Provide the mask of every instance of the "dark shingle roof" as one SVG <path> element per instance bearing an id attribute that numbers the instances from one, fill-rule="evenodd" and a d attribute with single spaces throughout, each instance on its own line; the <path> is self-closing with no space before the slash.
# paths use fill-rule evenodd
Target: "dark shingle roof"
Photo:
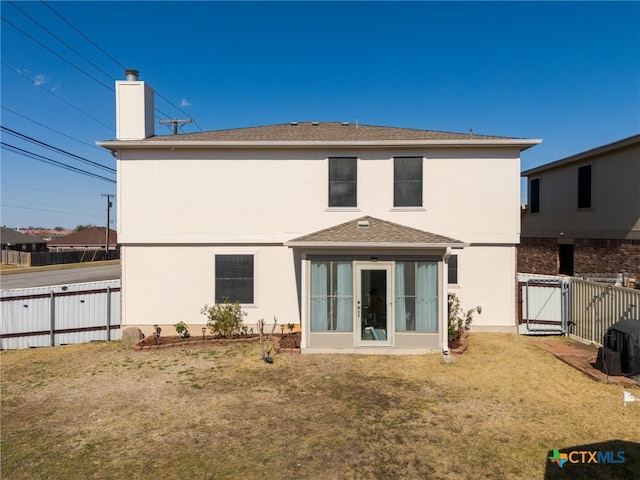
<path id="1" fill-rule="evenodd" d="M 90 227 L 77 232 L 76 232 L 66 236 L 57 238 L 48 243 L 49 246 L 75 246 L 79 247 L 84 246 L 104 246 L 105 242 L 105 227 Z M 117 245 L 117 232 L 110 229 L 109 232 L 109 245 Z"/>
<path id="2" fill-rule="evenodd" d="M 390 246 L 400 244 L 406 245 L 413 244 L 417 245 L 464 246 L 464 243 L 458 240 L 368 216 L 366 216 L 290 240 L 287 244 L 291 246 L 316 245 L 321 244 L 329 246 L 333 244 L 337 246 L 348 244 L 368 244 L 382 246 L 386 244 Z"/>
<path id="3" fill-rule="evenodd" d="M 425 140 L 458 140 L 481 139 L 507 139 L 508 137 L 481 135 L 466 133 L 457 133 L 415 129 L 364 125 L 336 122 L 293 122 L 291 123 L 211 131 L 174 135 L 162 135 L 150 137 L 147 141 L 266 141 L 282 142 L 311 141 L 392 141 Z"/>
<path id="4" fill-rule="evenodd" d="M 15 230 L 10 229 L 5 227 L 0 227 L 1 229 L 0 234 L 2 246 L 9 244 L 13 245 L 20 244 L 41 244 L 47 242 L 42 238 L 24 234 Z"/>

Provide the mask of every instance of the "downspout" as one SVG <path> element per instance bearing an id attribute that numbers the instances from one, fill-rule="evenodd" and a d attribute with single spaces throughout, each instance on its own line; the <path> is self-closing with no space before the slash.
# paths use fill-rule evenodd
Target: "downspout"
<path id="1" fill-rule="evenodd" d="M 448 274 L 448 260 L 452 253 L 451 247 L 447 247 L 443 257 L 443 269 L 442 280 L 443 284 L 441 289 L 442 291 L 441 308 L 443 313 L 442 316 L 443 321 L 442 322 L 442 353 L 445 363 L 452 363 L 453 358 L 449 356 L 448 335 L 448 301 L 447 296 Z"/>

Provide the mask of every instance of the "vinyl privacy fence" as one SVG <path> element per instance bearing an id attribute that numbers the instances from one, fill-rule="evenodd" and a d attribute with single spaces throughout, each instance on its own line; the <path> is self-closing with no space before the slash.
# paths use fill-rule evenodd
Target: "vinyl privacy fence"
<path id="1" fill-rule="evenodd" d="M 564 277 L 540 276 L 518 273 L 519 314 L 519 332 L 525 334 L 569 334 L 586 341 L 601 344 L 607 329 L 619 321 L 626 319 L 634 319 L 640 321 L 640 290 L 633 289 L 580 279 Z"/>
<path id="2" fill-rule="evenodd" d="M 1 312 L 0 333 L 0 349 L 15 349 L 83 343 L 94 341 L 120 340 L 120 280 L 107 281 L 22 289 L 3 290 L 0 295 Z"/>

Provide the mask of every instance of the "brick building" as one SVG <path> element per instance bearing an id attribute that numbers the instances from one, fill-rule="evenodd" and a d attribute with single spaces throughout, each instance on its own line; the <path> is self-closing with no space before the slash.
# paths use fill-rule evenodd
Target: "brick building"
<path id="1" fill-rule="evenodd" d="M 632 282 L 635 277 L 640 284 L 640 134 L 608 144 L 523 172 L 521 176 L 528 177 L 528 204 L 521 217 L 521 242 L 518 253 L 518 270 L 525 273 L 558 274 L 601 279 L 614 279 L 623 284 Z"/>

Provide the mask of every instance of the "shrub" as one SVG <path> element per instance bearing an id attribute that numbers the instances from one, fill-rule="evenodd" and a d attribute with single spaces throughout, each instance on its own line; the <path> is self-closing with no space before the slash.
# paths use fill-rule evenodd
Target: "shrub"
<path id="1" fill-rule="evenodd" d="M 224 298 L 222 303 L 211 306 L 205 305 L 200 312 L 208 318 L 207 325 L 212 334 L 218 335 L 229 339 L 234 333 L 240 331 L 242 327 L 242 320 L 246 313 L 242 311 L 239 302 L 231 303 L 228 298 Z"/>
<path id="2" fill-rule="evenodd" d="M 178 323 L 175 326 L 176 331 L 181 337 L 186 338 L 190 336 L 187 325 L 182 321 Z"/>
<path id="3" fill-rule="evenodd" d="M 476 311 L 476 307 L 464 312 L 461 306 L 460 301 L 455 293 L 448 293 L 448 331 L 449 335 L 454 337 L 462 333 L 462 328 L 469 328 L 473 320 L 473 316 Z"/>

